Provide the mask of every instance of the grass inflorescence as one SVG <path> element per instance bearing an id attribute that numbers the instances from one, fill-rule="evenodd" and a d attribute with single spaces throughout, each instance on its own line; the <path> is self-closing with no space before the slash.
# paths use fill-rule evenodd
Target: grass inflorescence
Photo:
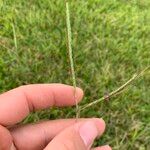
<path id="1" fill-rule="evenodd" d="M 81 107 L 80 110 L 81 111 L 82 111 L 89 108 L 90 107 L 99 103 L 102 101 L 107 100 L 109 100 L 111 97 L 116 96 L 123 92 L 123 90 L 127 88 L 130 84 L 138 78 L 142 76 L 150 67 L 150 66 L 147 67 L 139 73 L 132 76 L 134 77 L 131 78 L 125 83 L 121 86 L 119 87 L 115 90 L 110 93 L 109 93 L 105 96 L 104 96 L 101 98 L 97 100 L 95 100 L 92 102 L 88 104 L 86 104 L 86 105 Z"/>
<path id="2" fill-rule="evenodd" d="M 74 63 L 73 56 L 72 45 L 71 47 L 72 43 L 72 37 L 71 30 L 70 19 L 70 15 L 69 4 L 66 0 L 66 18 L 67 32 L 67 39 L 68 43 L 67 41 L 68 46 L 69 56 L 70 64 L 72 79 L 72 81 L 74 89 L 74 98 L 76 105 L 76 118 L 80 117 L 79 116 L 79 108 L 76 98 L 76 79 L 75 72 Z"/>

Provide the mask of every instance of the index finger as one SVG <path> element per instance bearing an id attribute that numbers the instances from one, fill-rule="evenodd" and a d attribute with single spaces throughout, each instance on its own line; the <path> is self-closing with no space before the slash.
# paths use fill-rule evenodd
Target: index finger
<path id="1" fill-rule="evenodd" d="M 71 86 L 60 84 L 32 84 L 34 85 L 30 85 L 22 86 L 18 88 L 12 90 L 0 95 L 0 124 L 6 126 L 13 125 L 21 121 L 31 112 L 35 110 L 45 109 L 50 107 L 53 106 L 60 106 L 58 107 L 65 106 L 71 106 L 75 104 L 74 95 L 74 88 Z M 82 99 L 83 95 L 83 91 L 79 88 L 77 88 L 76 91 L 76 99 L 78 102 Z"/>

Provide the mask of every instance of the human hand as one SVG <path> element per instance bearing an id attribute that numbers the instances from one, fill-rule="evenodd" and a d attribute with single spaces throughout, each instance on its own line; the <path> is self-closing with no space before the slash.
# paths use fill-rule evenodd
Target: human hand
<path id="1" fill-rule="evenodd" d="M 22 121 L 29 113 L 34 111 L 48 108 L 54 106 L 62 107 L 63 106 L 71 106 L 75 104 L 74 100 L 73 91 L 73 87 L 61 84 L 38 84 L 32 85 L 22 86 L 18 88 L 12 90 L 0 95 L 0 150 L 43 150 L 41 149 L 50 150 L 86 150 L 90 149 L 93 142 L 95 138 L 103 134 L 105 128 L 105 124 L 103 120 L 95 118 L 91 119 L 79 119 L 76 123 L 76 119 L 65 119 L 49 121 L 43 121 L 36 124 L 32 124 L 23 126 L 17 126 L 16 124 Z M 83 93 L 81 89 L 77 88 L 76 96 L 78 103 L 82 99 Z M 91 150 L 111 150 L 110 146 L 101 146 L 103 147 L 94 148 Z"/>

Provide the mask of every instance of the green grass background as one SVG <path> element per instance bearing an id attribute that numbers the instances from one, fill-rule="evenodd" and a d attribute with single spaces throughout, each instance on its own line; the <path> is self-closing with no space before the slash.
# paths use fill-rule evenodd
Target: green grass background
<path id="1" fill-rule="evenodd" d="M 78 86 L 83 88 L 85 95 L 84 99 L 81 105 L 91 102 L 95 99 L 100 98 L 105 93 L 115 89 L 131 78 L 133 74 L 140 71 L 150 64 L 150 0 L 145 0 L 70 0 L 71 21 L 73 38 L 73 45 L 75 65 Z M 64 1 L 60 0 L 32 0 L 28 1 L 22 0 L 0 0 L 0 93 L 24 84 L 39 83 L 49 83 L 58 82 L 66 84 L 72 84 L 68 57 L 68 53 L 66 49 L 66 32 L 65 9 Z M 108 102 L 102 102 L 98 105 L 92 107 L 81 113 L 81 117 L 101 117 L 107 122 L 107 129 L 104 136 L 95 143 L 95 145 L 106 144 L 110 144 L 114 150 L 150 150 L 150 144 L 150 75 L 148 71 L 144 76 L 139 79 L 131 86 L 123 94 L 112 99 Z M 32 114 L 25 119 L 23 123 L 31 122 L 35 122 L 45 118 L 49 119 L 75 117 L 74 108 L 60 109 L 55 108 L 51 110 L 37 112 Z"/>

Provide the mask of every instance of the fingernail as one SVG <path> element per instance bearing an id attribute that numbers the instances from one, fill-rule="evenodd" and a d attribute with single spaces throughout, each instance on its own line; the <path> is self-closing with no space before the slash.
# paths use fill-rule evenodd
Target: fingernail
<path id="1" fill-rule="evenodd" d="M 77 87 L 76 89 L 76 93 L 75 94 L 77 95 L 75 95 L 77 99 L 77 101 L 80 101 L 82 98 L 84 94 L 82 89 L 81 89 Z"/>
<path id="2" fill-rule="evenodd" d="M 112 150 L 110 146 L 108 145 L 104 145 L 106 146 L 101 146 L 101 149 L 106 150 Z"/>
<path id="3" fill-rule="evenodd" d="M 89 148 L 92 144 L 93 143 L 95 138 L 97 137 L 98 133 L 97 127 L 96 126 L 93 122 L 89 121 L 89 122 L 84 123 L 86 124 L 81 125 L 79 129 L 79 133 L 83 141 L 87 148 Z"/>

